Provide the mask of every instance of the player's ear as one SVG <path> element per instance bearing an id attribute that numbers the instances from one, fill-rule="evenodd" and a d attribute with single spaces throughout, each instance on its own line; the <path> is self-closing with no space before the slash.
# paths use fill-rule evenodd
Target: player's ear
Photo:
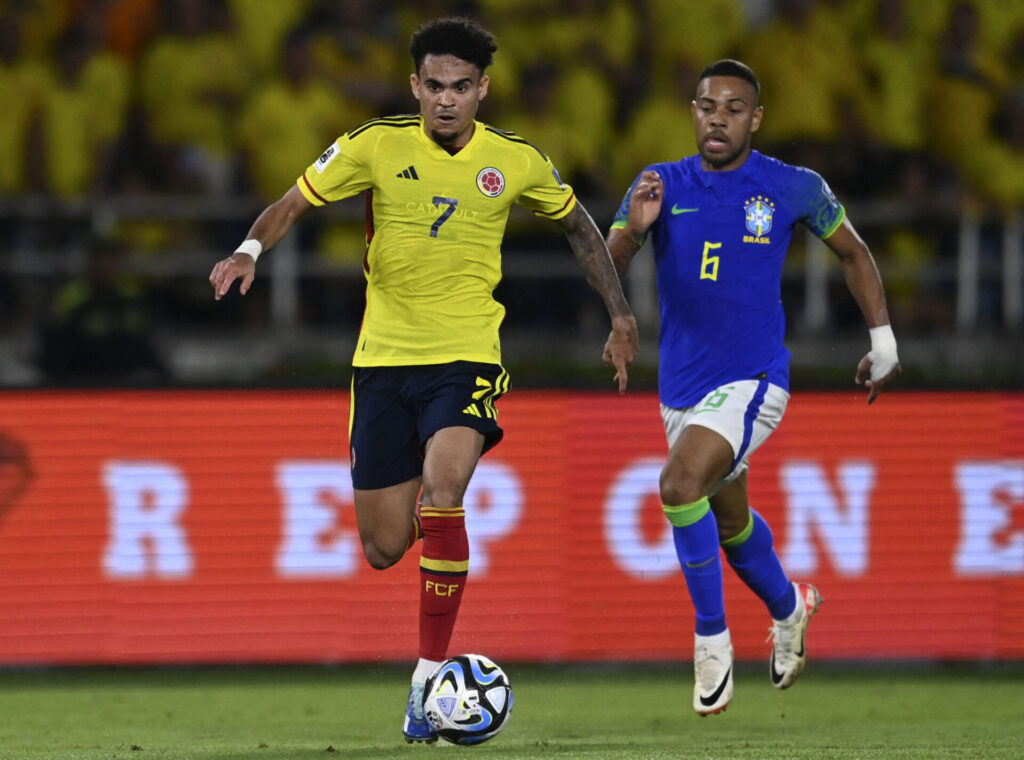
<path id="1" fill-rule="evenodd" d="M 763 116 L 763 106 L 759 105 L 754 109 L 752 119 L 750 132 L 753 133 L 759 129 Z"/>
<path id="2" fill-rule="evenodd" d="M 413 95 L 418 101 L 420 98 L 420 81 L 417 74 L 415 73 L 410 76 L 410 83 Z"/>
<path id="3" fill-rule="evenodd" d="M 486 96 L 488 91 L 489 83 L 489 78 L 487 75 L 483 75 L 480 80 L 478 88 L 478 102 L 483 100 Z"/>

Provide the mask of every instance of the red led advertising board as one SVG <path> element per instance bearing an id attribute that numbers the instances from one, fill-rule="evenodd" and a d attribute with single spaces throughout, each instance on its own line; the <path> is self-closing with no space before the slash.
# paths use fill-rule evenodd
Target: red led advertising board
<path id="1" fill-rule="evenodd" d="M 374 571 L 363 561 L 355 526 L 347 449 L 348 395 L 340 391 L 172 392 L 7 392 L 0 399 L 0 664 L 49 663 L 341 662 L 415 659 L 419 566 L 415 550 L 389 571 Z M 794 579 L 814 581 L 826 599 L 810 633 L 814 658 L 1022 658 L 1024 649 L 1024 394 L 903 393 L 893 390 L 868 407 L 863 393 L 795 393 L 780 428 L 753 457 L 749 480 L 751 502 L 773 526 L 778 554 Z M 483 651 L 499 659 L 540 661 L 687 660 L 692 656 L 693 617 L 658 497 L 658 475 L 666 450 L 655 394 L 515 390 L 498 404 L 506 440 L 482 459 L 465 499 L 472 568 L 451 651 Z M 769 615 L 726 566 L 727 613 L 738 658 L 766 658 Z"/>

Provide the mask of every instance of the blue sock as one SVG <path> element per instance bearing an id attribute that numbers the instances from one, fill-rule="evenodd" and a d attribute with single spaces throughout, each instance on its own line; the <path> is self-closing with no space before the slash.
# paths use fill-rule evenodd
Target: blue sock
<path id="1" fill-rule="evenodd" d="M 765 520 L 751 508 L 749 525 L 738 535 L 721 543 L 728 562 L 743 581 L 766 605 L 773 619 L 780 620 L 787 618 L 796 608 L 796 595 L 773 547 L 773 535 Z"/>
<path id="2" fill-rule="evenodd" d="M 717 523 L 710 509 L 709 500 L 705 497 L 695 503 L 678 506 L 663 506 L 664 512 L 673 526 L 673 535 L 676 551 L 695 610 L 696 620 L 695 630 L 698 635 L 709 636 L 726 631 L 722 565 L 718 541 Z"/>

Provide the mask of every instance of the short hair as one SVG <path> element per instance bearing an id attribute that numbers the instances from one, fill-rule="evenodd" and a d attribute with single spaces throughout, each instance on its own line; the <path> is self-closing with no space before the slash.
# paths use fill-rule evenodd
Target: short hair
<path id="1" fill-rule="evenodd" d="M 497 44 L 493 34 L 473 20 L 465 17 L 453 17 L 434 20 L 419 27 L 411 38 L 410 51 L 418 73 L 427 55 L 450 55 L 476 65 L 482 73 L 492 63 Z"/>
<path id="2" fill-rule="evenodd" d="M 760 83 L 754 71 L 747 65 L 737 60 L 729 59 L 723 59 L 711 64 L 702 71 L 698 79 L 698 83 L 709 77 L 720 76 L 741 78 L 751 84 L 758 99 L 760 92 Z"/>

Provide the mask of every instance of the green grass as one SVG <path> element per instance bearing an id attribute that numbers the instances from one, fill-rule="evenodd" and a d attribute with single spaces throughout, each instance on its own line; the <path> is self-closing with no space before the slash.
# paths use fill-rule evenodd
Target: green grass
<path id="1" fill-rule="evenodd" d="M 701 719 L 691 712 L 689 665 L 572 667 L 507 664 L 517 699 L 511 721 L 501 736 L 479 747 L 405 745 L 399 731 L 408 674 L 406 667 L 125 669 L 53 669 L 0 671 L 0 759 L 5 760 L 194 760 L 262 760 L 428 758 L 435 760 L 457 757 L 656 760 L 825 759 L 849 760 L 1021 758 L 1024 745 L 1024 665 L 886 666 L 853 667 L 813 663 L 796 688 L 780 693 L 770 686 L 765 667 L 739 666 L 735 698 L 726 713 Z"/>

